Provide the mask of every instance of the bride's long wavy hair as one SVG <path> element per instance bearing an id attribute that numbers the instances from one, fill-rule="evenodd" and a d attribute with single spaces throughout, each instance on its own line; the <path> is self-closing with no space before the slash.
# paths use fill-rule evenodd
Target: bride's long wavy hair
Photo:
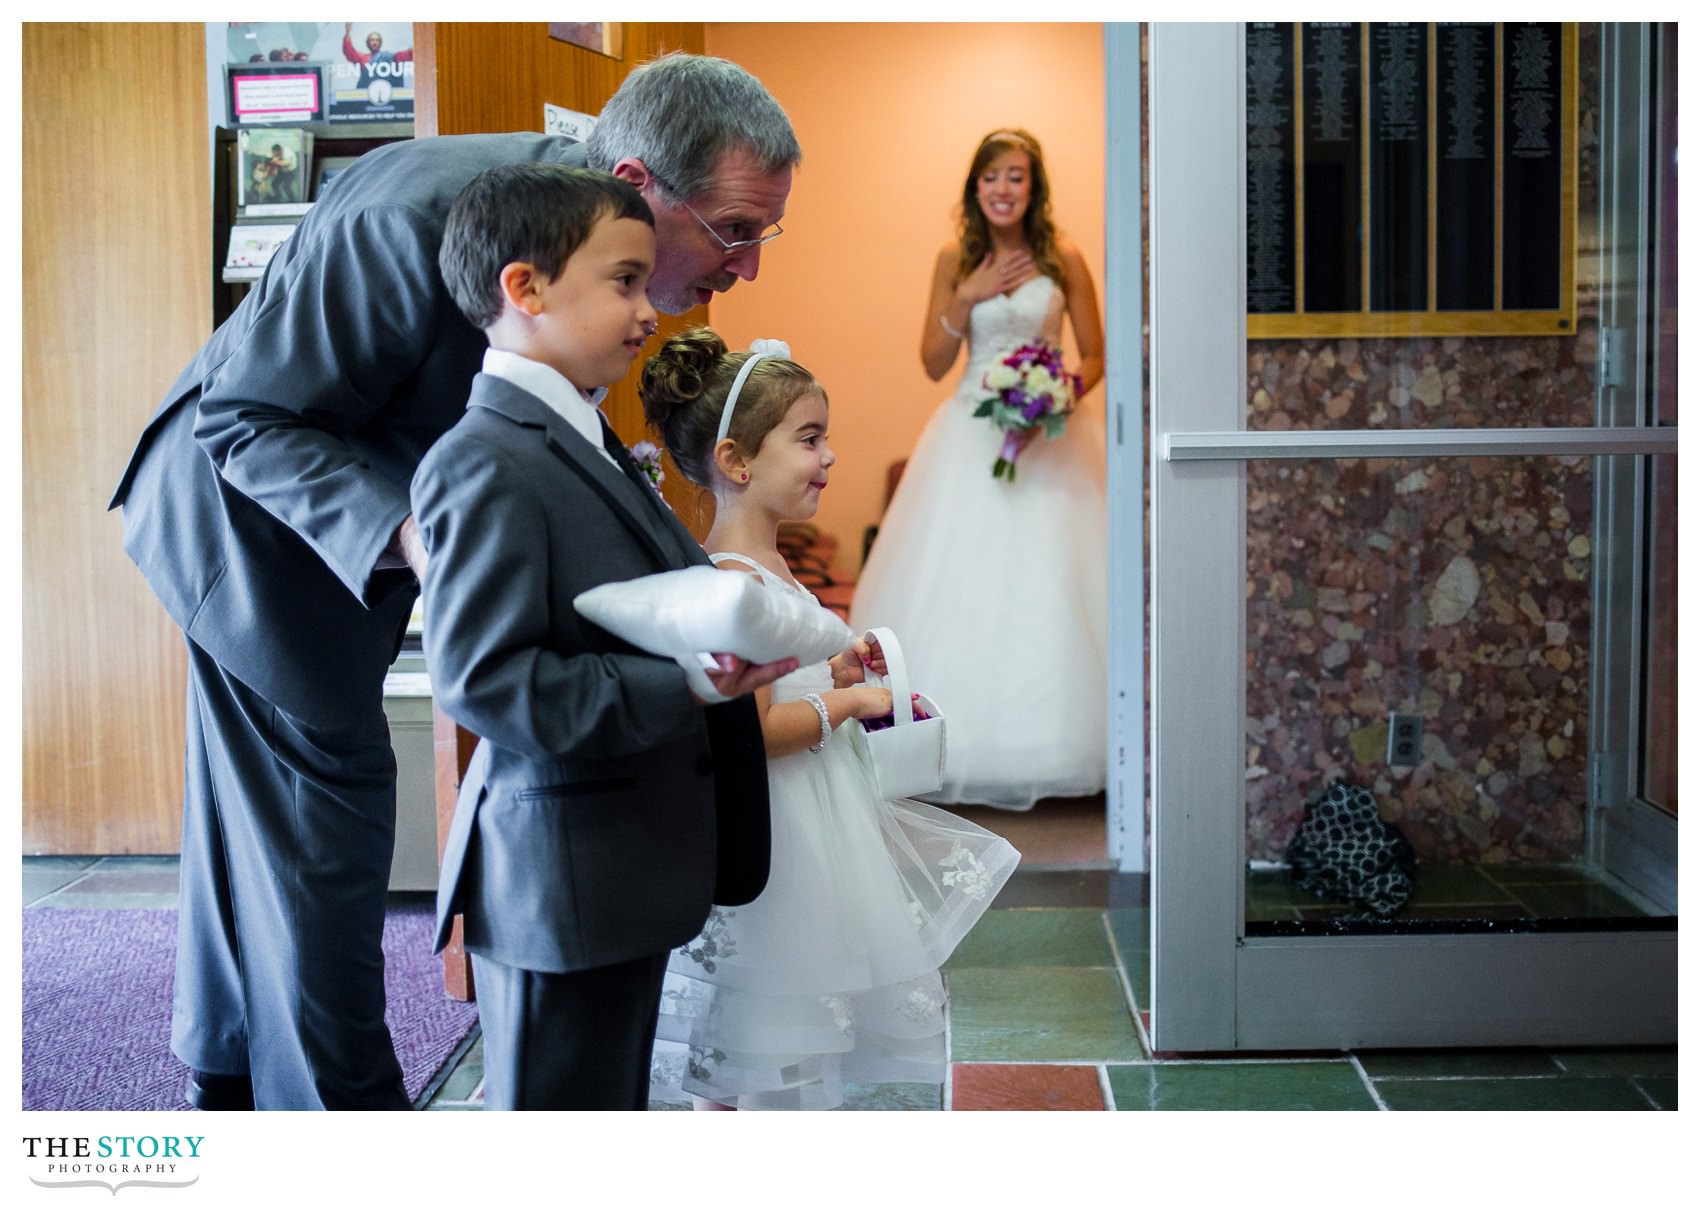
<path id="1" fill-rule="evenodd" d="M 989 225 L 977 199 L 978 177 L 996 157 L 1009 150 L 1020 150 L 1028 155 L 1030 162 L 1030 199 L 1023 221 L 1024 238 L 1038 270 L 1062 287 L 1064 283 L 1062 263 L 1056 247 L 1057 233 L 1051 214 L 1049 181 L 1039 143 L 1031 134 L 1021 128 L 1002 128 L 983 138 L 974 156 L 963 187 L 960 210 L 957 280 L 961 281 L 977 267 L 990 249 Z"/>

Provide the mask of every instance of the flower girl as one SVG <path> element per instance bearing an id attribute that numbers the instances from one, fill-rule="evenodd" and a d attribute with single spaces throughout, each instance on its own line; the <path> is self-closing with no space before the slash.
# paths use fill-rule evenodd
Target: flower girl
<path id="1" fill-rule="evenodd" d="M 890 691 L 864 684 L 865 670 L 884 671 L 879 648 L 861 642 L 833 659 L 802 668 L 757 692 L 768 758 L 772 827 L 771 873 L 764 893 L 748 906 L 714 909 L 700 936 L 673 954 L 664 986 L 651 1095 L 663 1099 L 689 1093 L 698 1108 L 828 1109 L 844 1102 L 843 1082 L 942 1082 L 945 1062 L 942 965 L 1012 873 L 1020 856 L 1004 839 L 928 804 L 881 798 L 858 729 L 891 714 Z M 751 575 L 773 593 L 809 595 L 792 578 L 775 542 L 780 522 L 813 518 L 835 461 L 827 436 L 826 393 L 780 342 L 757 342 L 750 352 L 731 352 L 714 331 L 699 327 L 671 338 L 643 370 L 641 393 L 646 415 L 685 476 L 713 493 L 717 513 L 706 544 L 712 560 L 732 575 Z"/>

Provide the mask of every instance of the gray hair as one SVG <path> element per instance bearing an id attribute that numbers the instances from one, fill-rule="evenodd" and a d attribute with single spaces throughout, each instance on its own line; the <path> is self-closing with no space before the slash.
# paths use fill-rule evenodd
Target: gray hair
<path id="1" fill-rule="evenodd" d="M 679 201 L 701 196 L 711 188 L 721 159 L 730 150 L 743 150 L 751 156 L 760 174 L 769 175 L 793 168 L 803 155 L 787 115 L 759 80 L 743 68 L 722 58 L 673 52 L 633 69 L 604 107 L 585 147 L 588 166 L 608 172 L 623 158 L 638 158 Z"/>

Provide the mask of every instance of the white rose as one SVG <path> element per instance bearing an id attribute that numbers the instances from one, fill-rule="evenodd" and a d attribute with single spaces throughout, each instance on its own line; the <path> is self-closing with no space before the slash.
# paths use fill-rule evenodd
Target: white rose
<path id="1" fill-rule="evenodd" d="M 989 369 L 985 377 L 985 387 L 995 391 L 1001 391 L 1016 386 L 1018 379 L 1016 372 L 1011 368 L 1001 363 Z"/>

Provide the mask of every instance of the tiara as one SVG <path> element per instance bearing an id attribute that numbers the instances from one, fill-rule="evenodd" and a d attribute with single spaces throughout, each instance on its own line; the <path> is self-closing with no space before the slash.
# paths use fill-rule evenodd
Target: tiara
<path id="1" fill-rule="evenodd" d="M 1006 130 L 998 130 L 989 134 L 982 139 L 982 145 L 996 141 L 1013 143 L 1031 152 L 1035 149 L 1032 141 L 1027 137 L 1017 132 Z"/>

